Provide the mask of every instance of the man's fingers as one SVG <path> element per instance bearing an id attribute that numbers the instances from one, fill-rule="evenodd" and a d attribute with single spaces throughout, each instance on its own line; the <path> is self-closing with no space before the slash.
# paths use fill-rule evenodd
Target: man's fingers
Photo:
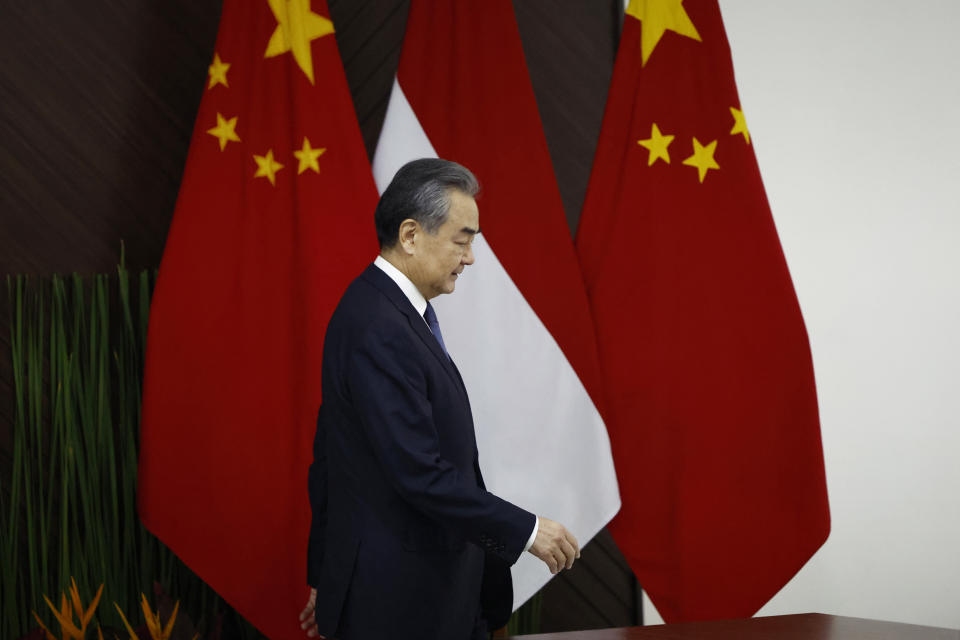
<path id="1" fill-rule="evenodd" d="M 307 603 L 299 616 L 301 629 L 306 630 L 312 626 L 313 635 L 316 635 L 316 625 L 313 619 L 313 614 L 315 609 L 316 597 L 316 589 L 311 588 Z M 309 631 L 307 635 L 312 637 Z"/>
<path id="2" fill-rule="evenodd" d="M 560 565 L 555 555 L 551 554 L 548 562 L 547 563 L 552 575 L 553 574 L 556 574 L 559 570 Z"/>
<path id="3" fill-rule="evenodd" d="M 545 563 L 552 574 L 556 574 L 560 565 L 552 548 L 549 547 L 540 552 L 535 555 Z"/>
<path id="4" fill-rule="evenodd" d="M 556 562 L 556 570 L 553 572 L 556 573 L 566 567 L 568 561 L 567 556 L 564 549 L 558 544 L 553 550 L 553 556 Z"/>
<path id="5" fill-rule="evenodd" d="M 299 620 L 302 622 L 306 621 L 312 614 L 315 608 L 315 601 L 311 600 L 307 602 L 304 608 L 300 613 Z"/>
<path id="6" fill-rule="evenodd" d="M 301 629 L 305 630 L 312 626 L 316 625 L 315 621 L 312 616 L 313 611 L 311 610 L 306 616 L 302 614 L 300 619 L 301 623 Z"/>
<path id="7" fill-rule="evenodd" d="M 577 554 L 576 550 L 572 544 L 565 538 L 561 543 L 562 550 L 566 559 L 565 568 L 568 569 L 572 568 L 575 559 Z"/>
<path id="8" fill-rule="evenodd" d="M 564 569 L 571 569 L 575 560 L 580 557 L 580 550 L 578 540 L 562 524 L 542 517 L 538 517 L 539 526 L 535 540 L 530 552 L 540 558 L 548 567 L 553 575 Z"/>
<path id="9" fill-rule="evenodd" d="M 577 540 L 573 535 L 573 534 L 568 532 L 568 538 L 573 547 L 575 550 L 576 559 L 580 557 L 580 549 L 579 544 Z"/>
<path id="10" fill-rule="evenodd" d="M 300 622 L 304 622 L 305 620 L 313 615 L 313 611 L 317 605 L 317 590 L 310 588 L 310 595 L 307 599 L 307 604 L 303 606 L 303 611 L 300 612 Z M 300 624 L 300 629 L 307 629 L 307 624 Z"/>

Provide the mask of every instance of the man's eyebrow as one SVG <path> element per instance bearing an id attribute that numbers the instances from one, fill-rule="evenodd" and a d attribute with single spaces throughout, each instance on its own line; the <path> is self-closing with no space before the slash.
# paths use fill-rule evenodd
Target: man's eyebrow
<path id="1" fill-rule="evenodd" d="M 475 229 L 468 227 L 464 227 L 460 229 L 460 231 L 471 235 L 475 235 L 480 233 L 480 229 Z"/>

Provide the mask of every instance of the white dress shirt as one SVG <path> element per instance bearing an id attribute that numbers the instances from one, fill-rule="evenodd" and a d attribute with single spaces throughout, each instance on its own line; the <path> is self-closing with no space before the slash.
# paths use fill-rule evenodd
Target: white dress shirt
<path id="1" fill-rule="evenodd" d="M 378 255 L 373 263 L 395 282 L 414 307 L 426 324 L 424 316 L 427 306 L 427 301 L 422 294 L 410 279 L 402 272 L 380 255 Z M 537 518 L 531 534 L 523 550 L 528 551 L 532 545 L 536 537 L 539 527 L 539 518 Z"/>

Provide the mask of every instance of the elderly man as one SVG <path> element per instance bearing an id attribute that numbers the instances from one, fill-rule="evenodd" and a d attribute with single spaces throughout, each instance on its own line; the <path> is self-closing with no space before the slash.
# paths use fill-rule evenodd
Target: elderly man
<path id="1" fill-rule="evenodd" d="M 309 635 L 354 640 L 404 638 L 451 640 L 486 637 L 486 629 L 503 626 L 512 608 L 512 586 L 509 567 L 527 550 L 546 562 L 552 572 L 571 567 L 580 553 L 577 541 L 561 524 L 532 514 L 486 491 L 481 474 L 469 401 L 460 374 L 446 350 L 431 298 L 453 292 L 459 275 L 474 262 L 472 240 L 480 230 L 476 178 L 462 165 L 439 159 L 421 159 L 402 166 L 381 197 L 374 216 L 381 254 L 346 290 L 327 328 L 322 365 L 322 398 L 309 481 L 313 517 L 308 554 L 309 601 L 300 618 Z"/>

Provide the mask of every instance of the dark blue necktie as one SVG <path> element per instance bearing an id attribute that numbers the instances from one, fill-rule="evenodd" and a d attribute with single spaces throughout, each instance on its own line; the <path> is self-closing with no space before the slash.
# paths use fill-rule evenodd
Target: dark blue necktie
<path id="1" fill-rule="evenodd" d="M 445 355 L 450 358 L 444 343 L 436 314 L 431 304 L 428 301 L 424 317 L 431 331 L 440 345 Z"/>

